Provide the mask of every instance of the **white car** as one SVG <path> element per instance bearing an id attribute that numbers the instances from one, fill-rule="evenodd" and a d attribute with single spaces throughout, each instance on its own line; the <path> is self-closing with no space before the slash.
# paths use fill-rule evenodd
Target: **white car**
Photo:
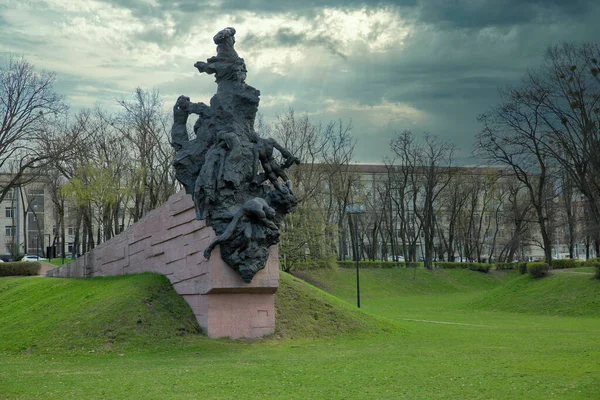
<path id="1" fill-rule="evenodd" d="M 44 258 L 40 257 L 36 255 L 26 255 L 20 260 L 23 261 L 36 261 L 47 260 Z"/>
<path id="2" fill-rule="evenodd" d="M 395 257 L 397 258 L 395 260 L 394 257 L 390 256 L 387 257 L 387 260 L 390 261 L 394 261 L 403 262 L 405 261 L 403 256 L 399 255 Z"/>

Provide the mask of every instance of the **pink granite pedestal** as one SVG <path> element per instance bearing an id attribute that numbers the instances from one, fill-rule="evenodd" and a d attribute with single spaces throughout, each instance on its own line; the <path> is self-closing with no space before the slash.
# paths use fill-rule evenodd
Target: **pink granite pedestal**
<path id="1" fill-rule="evenodd" d="M 212 228 L 195 219 L 195 209 L 191 197 L 182 191 L 172 197 L 162 206 L 149 213 L 141 220 L 110 240 L 103 243 L 77 260 L 48 272 L 47 277 L 87 277 L 152 272 L 163 274 L 170 280 L 174 288 L 190 305 L 202 329 L 209 337 L 256 338 L 273 333 L 275 328 L 274 295 L 278 287 L 278 255 L 277 246 L 272 246 L 265 268 L 257 273 L 250 284 L 244 283 L 239 274 L 221 259 L 218 245 L 213 251 L 209 262 L 204 258 L 203 251 L 216 236 Z"/>

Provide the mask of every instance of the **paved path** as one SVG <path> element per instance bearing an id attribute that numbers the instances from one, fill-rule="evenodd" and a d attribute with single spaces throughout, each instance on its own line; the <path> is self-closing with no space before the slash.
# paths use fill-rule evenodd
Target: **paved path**
<path id="1" fill-rule="evenodd" d="M 40 276 L 46 276 L 46 273 L 50 270 L 56 268 L 57 266 L 47 262 L 43 261 L 39 261 L 40 265 L 41 263 Z"/>
<path id="2" fill-rule="evenodd" d="M 552 272 L 563 273 L 577 274 L 592 275 L 594 274 L 594 272 L 590 272 L 574 271 L 570 269 L 554 269 L 550 271 Z"/>

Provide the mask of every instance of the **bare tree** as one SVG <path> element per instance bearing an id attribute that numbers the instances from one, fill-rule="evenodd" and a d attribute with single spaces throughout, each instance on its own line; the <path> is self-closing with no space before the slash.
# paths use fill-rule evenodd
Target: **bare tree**
<path id="1" fill-rule="evenodd" d="M 35 71 L 34 66 L 21 57 L 10 55 L 6 63 L 0 67 L 0 170 L 11 173 L 11 179 L 0 186 L 0 200 L 2 200 L 12 188 L 22 185 L 35 179 L 37 174 L 66 149 L 65 143 L 60 144 L 53 135 L 49 126 L 53 124 L 67 108 L 63 102 L 61 96 L 54 92 L 53 85 L 56 76 L 51 73 Z"/>
<path id="2" fill-rule="evenodd" d="M 470 172 L 459 171 L 453 178 L 440 197 L 440 212 L 437 213 L 439 217 L 436 221 L 438 229 L 438 236 L 447 255 L 447 260 L 453 262 L 459 246 L 457 246 L 461 217 L 464 215 L 464 210 L 467 204 L 468 196 L 467 184 L 471 176 Z"/>
<path id="3" fill-rule="evenodd" d="M 170 122 L 168 117 L 163 111 L 160 96 L 157 90 L 147 91 L 137 87 L 132 101 L 122 100 L 118 101 L 122 108 L 122 112 L 114 117 L 104 117 L 105 122 L 116 129 L 129 146 L 131 151 L 130 173 L 133 178 L 131 183 L 135 189 L 131 211 L 134 222 L 140 219 L 144 214 L 162 204 L 176 191 L 177 187 L 172 166 L 174 153 L 169 143 Z"/>
<path id="4" fill-rule="evenodd" d="M 433 268 L 435 230 L 435 205 L 441 194 L 451 181 L 452 175 L 452 158 L 455 147 L 450 143 L 441 141 L 430 135 L 426 134 L 422 143 L 415 142 L 411 131 L 406 131 L 397 136 L 392 142 L 392 148 L 402 163 L 402 167 L 407 169 L 410 173 L 414 213 L 421 222 L 423 232 L 425 268 L 429 269 Z"/>
<path id="5" fill-rule="evenodd" d="M 544 250 L 546 262 L 550 264 L 552 260 L 552 250 L 553 220 L 551 212 L 553 197 L 551 175 L 552 159 L 547 150 L 549 137 L 543 127 L 539 112 L 544 96 L 535 88 L 526 85 L 516 89 L 507 89 L 501 92 L 503 101 L 499 106 L 493 107 L 490 111 L 479 118 L 484 127 L 476 140 L 476 152 L 493 164 L 498 164 L 508 167 L 517 180 L 521 182 L 527 190 L 530 201 L 536 213 L 542 240 L 541 244 Z"/>
<path id="6" fill-rule="evenodd" d="M 600 46 L 596 44 L 588 44 L 576 45 L 569 42 L 547 48 L 543 66 L 538 70 L 530 72 L 527 76 L 527 84 L 534 88 L 530 101 L 534 102 L 539 106 L 536 110 L 537 116 L 548 132 L 549 137 L 545 151 L 557 162 L 568 178 L 588 202 L 589 216 L 596 228 L 589 232 L 593 238 L 597 254 L 600 253 L 600 156 L 600 81 Z M 563 193 L 563 197 L 568 196 L 570 187 L 566 186 L 567 192 Z"/>
<path id="7" fill-rule="evenodd" d="M 317 246 L 302 238 L 306 237 L 303 232 L 313 226 L 313 236 L 329 246 L 324 256 L 336 253 L 339 247 L 338 256 L 343 256 L 345 206 L 349 200 L 355 175 L 349 171 L 349 164 L 353 155 L 355 141 L 351 135 L 352 125 L 340 122 L 331 122 L 325 125 L 313 124 L 307 116 L 297 117 L 292 108 L 284 114 L 279 116 L 272 126 L 266 125 L 259 117 L 259 129 L 263 135 L 272 134 L 275 139 L 301 161 L 301 165 L 292 166 L 289 173 L 299 200 L 298 214 L 313 215 L 312 219 L 305 218 L 300 220 L 290 215 L 286 220 L 284 237 L 290 240 L 281 246 L 283 250 L 287 245 L 291 253 L 302 254 L 293 249 L 302 248 L 314 258 Z M 337 233 L 332 227 L 337 225 Z M 297 230 L 298 234 L 292 234 L 293 230 Z M 338 246 L 333 245 L 337 239 Z M 301 242 L 293 242 L 292 238 Z"/>

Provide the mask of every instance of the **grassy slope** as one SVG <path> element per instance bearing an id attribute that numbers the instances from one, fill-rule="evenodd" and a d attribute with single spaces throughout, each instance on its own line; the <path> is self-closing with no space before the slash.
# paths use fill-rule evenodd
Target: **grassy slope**
<path id="1" fill-rule="evenodd" d="M 492 289 L 502 283 L 516 276 L 514 272 L 510 271 L 492 274 L 485 274 L 462 269 L 436 270 L 430 271 L 420 268 L 416 270 L 404 268 L 397 269 L 365 269 L 360 271 L 361 278 L 361 288 L 364 292 L 365 299 L 371 298 L 392 297 L 411 295 L 433 295 L 468 292 Z M 355 296 L 356 286 L 356 270 L 340 268 L 329 270 L 316 270 L 303 273 L 298 271 L 297 275 L 317 286 L 337 296 L 350 299 Z"/>
<path id="2" fill-rule="evenodd" d="M 528 275 L 521 276 L 475 299 L 470 305 L 475 309 L 498 311 L 531 313 L 541 315 L 588 316 L 600 317 L 600 281 L 592 279 L 592 275 L 565 273 L 556 273 L 548 277 L 541 279 L 535 279 Z"/>
<path id="3" fill-rule="evenodd" d="M 390 323 L 358 311 L 353 307 L 333 296 L 316 288 L 297 278 L 285 273 L 280 273 L 280 285 L 276 298 L 276 336 L 290 338 L 314 338 L 334 336 L 354 332 L 368 332 L 375 333 L 392 329 Z"/>
<path id="4" fill-rule="evenodd" d="M 199 333 L 199 328 L 187 303 L 175 293 L 167 279 L 159 274 L 144 274 L 87 279 L 11 278 L 0 278 L 0 335 L 3 339 L 0 343 L 0 351 L 52 352 L 57 351 L 103 351 L 120 350 L 124 348 L 156 346 L 162 341 L 176 339 L 181 336 Z M 346 303 L 288 274 L 281 274 L 280 288 L 276 297 L 276 338 L 310 339 L 339 335 L 352 332 L 379 332 L 393 329 L 392 324 L 358 311 Z"/>
<path id="5" fill-rule="evenodd" d="M 597 333 L 600 329 L 600 319 L 483 311 L 465 307 L 465 302 L 481 297 L 483 292 L 511 282 L 514 275 L 490 276 L 467 271 L 417 271 L 416 282 L 412 281 L 412 270 L 370 270 L 361 272 L 362 307 L 370 313 L 403 320 L 403 329 L 380 333 L 387 328 L 381 321 L 369 322 L 368 327 L 381 326 L 368 334 L 323 335 L 321 339 L 300 341 L 296 338 L 322 335 L 307 328 L 292 328 L 295 321 L 306 327 L 318 320 L 324 323 L 339 317 L 338 326 L 345 326 L 341 316 L 357 317 L 351 305 L 340 306 L 334 315 L 328 313 L 330 296 L 313 290 L 308 286 L 283 274 L 280 295 L 289 311 L 278 306 L 279 317 L 289 315 L 285 328 L 293 340 L 232 341 L 207 339 L 198 335 L 187 335 L 170 345 L 160 344 L 148 347 L 141 341 L 135 341 L 123 355 L 115 352 L 35 354 L 6 353 L 0 363 L 0 397 L 25 399 L 162 398 L 270 398 L 303 399 L 309 398 L 356 399 L 372 398 L 449 399 L 497 399 L 596 398 L 600 388 L 597 377 L 600 372 Z M 312 279 L 354 304 L 355 289 L 354 270 L 313 273 Z M 357 323 L 348 323 L 352 332 L 367 332 L 362 328 L 369 318 L 360 312 Z M 317 318 L 301 313 L 301 309 L 316 310 Z M 295 294 L 288 293 L 288 286 L 295 286 Z M 0 313 L 0 330 L 5 321 Z M 0 293 L 0 304 L 7 298 Z M 19 278 L 25 281 L 44 278 Z"/>
<path id="6" fill-rule="evenodd" d="M 168 280 L 161 275 L 141 274 L 134 275 L 88 279 L 12 278 L 0 278 L 0 335 L 3 339 L 0 343 L 0 351 L 70 351 L 77 350 L 98 351 L 107 350 L 124 345 L 154 345 L 165 339 L 198 332 L 199 328 L 187 303 L 174 292 Z"/>

